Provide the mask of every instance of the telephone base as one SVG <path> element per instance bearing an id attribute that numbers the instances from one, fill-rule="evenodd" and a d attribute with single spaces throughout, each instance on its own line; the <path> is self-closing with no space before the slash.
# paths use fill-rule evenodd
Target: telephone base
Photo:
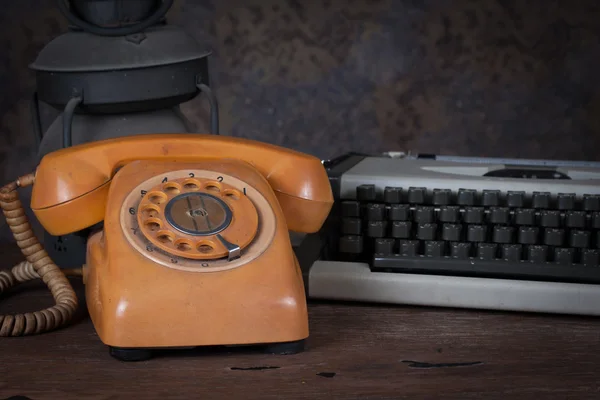
<path id="1" fill-rule="evenodd" d="M 296 354 L 304 351 L 306 346 L 306 342 L 303 338 L 303 340 L 299 340 L 290 342 L 286 342 L 267 344 L 264 348 L 263 352 L 269 354 L 283 355 L 287 355 Z"/>
<path id="2" fill-rule="evenodd" d="M 111 356 L 120 361 L 132 362 L 139 361 L 144 361 L 148 360 L 152 358 L 153 354 L 152 350 L 148 349 L 138 348 L 122 348 L 109 346 L 109 351 Z"/>
<path id="3" fill-rule="evenodd" d="M 120 361 L 129 362 L 146 361 L 153 358 L 155 349 L 141 348 L 125 348 L 110 346 L 108 346 L 110 355 L 114 358 Z M 281 355 L 289 355 L 301 353 L 306 349 L 306 339 L 301 340 L 287 342 L 271 343 L 267 344 L 262 347 L 262 352 L 266 354 Z"/>

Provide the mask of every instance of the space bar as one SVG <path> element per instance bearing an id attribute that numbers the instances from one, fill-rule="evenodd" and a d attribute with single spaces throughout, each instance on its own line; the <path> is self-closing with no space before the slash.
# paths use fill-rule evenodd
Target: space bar
<path id="1" fill-rule="evenodd" d="M 572 265 L 561 265 L 549 263 L 543 264 L 537 264 L 526 261 L 484 260 L 474 258 L 460 259 L 445 257 L 406 256 L 397 254 L 388 256 L 375 255 L 371 264 L 371 271 L 376 272 L 387 272 L 420 273 L 446 275 L 455 275 L 475 277 L 503 278 L 508 279 L 521 279 L 584 283 L 600 283 L 600 267 L 596 266 Z"/>

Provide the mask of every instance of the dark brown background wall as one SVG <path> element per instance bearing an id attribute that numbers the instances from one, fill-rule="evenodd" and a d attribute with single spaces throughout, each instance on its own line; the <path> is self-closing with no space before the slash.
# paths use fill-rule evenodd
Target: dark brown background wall
<path id="1" fill-rule="evenodd" d="M 600 65 L 600 3 L 594 0 L 557 1 L 541 0 L 468 1 L 464 0 L 310 0 L 306 1 L 246 0 L 178 0 L 168 18 L 214 51 L 211 61 L 213 83 L 220 101 L 222 133 L 284 145 L 325 158 L 353 150 L 376 152 L 394 150 L 470 155 L 600 160 L 600 92 L 598 88 Z M 55 7 L 55 0 L 22 0 L 3 3 L 0 27 L 0 168 L 4 181 L 33 168 L 35 150 L 27 103 L 34 86 L 33 75 L 27 67 L 46 43 L 66 29 L 66 24 Z M 207 128 L 206 106 L 200 98 L 182 107 L 200 131 Z"/>

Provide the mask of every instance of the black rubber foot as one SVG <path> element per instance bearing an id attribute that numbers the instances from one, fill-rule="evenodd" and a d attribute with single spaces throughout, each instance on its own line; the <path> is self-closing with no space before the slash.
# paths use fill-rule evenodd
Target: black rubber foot
<path id="1" fill-rule="evenodd" d="M 276 343 L 269 344 L 265 346 L 264 351 L 266 353 L 272 354 L 283 355 L 296 354 L 304 351 L 306 345 L 305 340 L 299 340 L 299 341 Z"/>
<path id="2" fill-rule="evenodd" d="M 152 356 L 152 351 L 147 349 L 125 348 L 109 347 L 110 355 L 115 358 L 121 361 L 125 361 L 129 362 L 149 360 Z"/>

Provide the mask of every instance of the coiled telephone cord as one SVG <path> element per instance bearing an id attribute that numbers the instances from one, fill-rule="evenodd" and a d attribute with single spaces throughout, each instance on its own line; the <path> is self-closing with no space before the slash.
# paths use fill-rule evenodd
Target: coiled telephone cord
<path id="1" fill-rule="evenodd" d="M 43 333 L 62 327 L 71 321 L 78 306 L 78 300 L 75 292 L 67 278 L 66 274 L 54 263 L 36 237 L 29 223 L 23 207 L 17 193 L 17 188 L 32 185 L 36 176 L 32 173 L 19 178 L 0 189 L 0 205 L 10 228 L 26 260 L 16 265 L 9 271 L 0 271 L 0 295 L 10 288 L 20 283 L 31 280 L 41 278 L 51 292 L 56 304 L 44 310 L 28 313 L 9 315 L 0 315 L 0 337 L 21 336 Z M 70 275 L 79 275 L 81 270 L 74 270 L 66 273 Z"/>

